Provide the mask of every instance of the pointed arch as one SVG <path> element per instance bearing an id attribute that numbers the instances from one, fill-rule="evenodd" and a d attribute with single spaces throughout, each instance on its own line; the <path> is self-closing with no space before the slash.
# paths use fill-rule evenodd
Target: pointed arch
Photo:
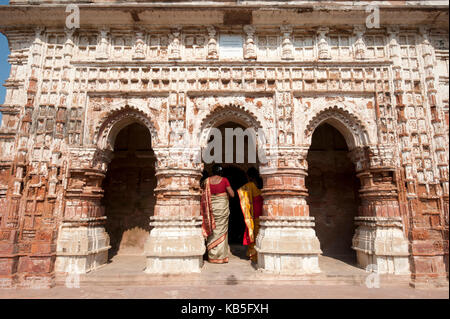
<path id="1" fill-rule="evenodd" d="M 227 122 L 234 122 L 246 128 L 253 128 L 256 134 L 260 128 L 261 130 L 263 127 L 260 121 L 258 120 L 256 115 L 249 111 L 241 107 L 231 104 L 229 105 L 217 107 L 204 118 L 201 123 L 200 128 L 199 136 L 200 146 L 202 147 L 206 146 L 208 138 L 211 132 L 211 129 Z"/>
<path id="2" fill-rule="evenodd" d="M 309 146 L 311 143 L 312 136 L 316 128 L 323 123 L 328 123 L 338 130 L 344 137 L 350 151 L 356 148 L 369 145 L 369 135 L 364 125 L 358 117 L 335 105 L 321 111 L 312 118 L 307 125 L 305 131 L 305 140 Z"/>
<path id="3" fill-rule="evenodd" d="M 151 138 L 152 146 L 158 143 L 158 138 L 156 126 L 145 113 L 138 109 L 127 105 L 123 107 L 115 110 L 108 113 L 100 120 L 98 125 L 95 130 L 95 138 L 94 142 L 100 150 L 113 150 L 116 137 L 123 128 L 133 123 L 139 123 L 148 128 Z"/>

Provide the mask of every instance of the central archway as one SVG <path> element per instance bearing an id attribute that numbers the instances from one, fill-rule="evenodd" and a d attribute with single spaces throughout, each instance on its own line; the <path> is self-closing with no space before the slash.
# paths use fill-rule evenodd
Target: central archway
<path id="1" fill-rule="evenodd" d="M 216 163 L 220 164 L 224 169 L 224 175 L 230 182 L 230 184 L 236 194 L 235 198 L 230 198 L 230 212 L 229 223 L 228 240 L 231 245 L 242 245 L 245 228 L 245 224 L 237 192 L 237 190 L 247 182 L 246 174 L 247 170 L 251 167 L 259 168 L 259 161 L 258 156 L 255 156 L 255 162 L 249 155 L 249 151 L 256 151 L 257 147 L 255 140 L 251 137 L 245 135 L 244 139 L 243 150 L 237 149 L 237 137 L 233 136 L 233 147 L 232 162 L 227 162 L 226 145 L 226 140 L 227 134 L 226 129 L 237 130 L 241 129 L 243 132 L 248 128 L 231 120 L 214 127 L 220 131 L 222 151 L 221 150 L 222 157 L 220 161 L 213 161 L 210 163 L 204 163 L 204 167 L 207 172 L 211 174 L 211 167 Z M 244 151 L 243 156 L 243 161 L 239 161 L 239 157 L 238 153 Z M 208 140 L 209 143 L 215 138 L 211 135 Z M 212 155 L 214 155 L 215 149 Z"/>
<path id="2" fill-rule="evenodd" d="M 229 178 L 231 186 L 235 191 L 247 182 L 246 171 L 251 167 L 259 168 L 260 161 L 264 162 L 260 155 L 264 156 L 264 145 L 267 135 L 267 127 L 263 127 L 262 123 L 257 114 L 252 113 L 249 109 L 238 103 L 218 106 L 203 118 L 199 127 L 198 135 L 200 145 L 203 151 L 208 148 L 214 135 L 214 130 L 219 130 L 222 144 L 222 158 L 218 161 L 224 168 L 225 176 Z M 245 229 L 245 225 L 237 193 L 235 198 L 230 200 L 229 241 L 232 245 L 232 250 L 238 246 L 243 249 L 235 249 L 232 253 L 241 255 L 246 260 L 245 253 L 246 246 L 242 246 Z M 237 162 L 236 137 L 233 138 L 232 161 L 226 162 L 225 155 L 225 132 L 227 128 L 232 130 L 239 129 L 243 131 L 244 135 L 243 155 L 243 161 Z M 205 170 L 211 173 L 211 168 L 215 161 L 205 162 L 205 157 L 203 160 Z M 255 152 L 254 156 L 250 157 L 248 152 L 249 148 Z"/>

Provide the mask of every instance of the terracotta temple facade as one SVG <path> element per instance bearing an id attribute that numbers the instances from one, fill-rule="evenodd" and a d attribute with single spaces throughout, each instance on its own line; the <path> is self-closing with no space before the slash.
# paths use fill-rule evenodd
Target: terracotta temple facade
<path id="1" fill-rule="evenodd" d="M 0 133 L 0 287 L 52 287 L 58 273 L 89 273 L 107 262 L 110 251 L 143 254 L 146 258 L 146 274 L 201 272 L 205 247 L 201 231 L 200 180 L 205 163 L 198 159 L 208 142 L 211 130 L 227 123 L 258 131 L 257 148 L 267 159 L 257 165 L 263 178 L 264 210 L 256 245 L 259 269 L 269 273 L 305 275 L 321 272 L 318 256 L 327 251 L 337 251 L 341 237 L 361 268 L 376 266 L 378 273 L 409 276 L 412 283 L 444 282 L 448 280 L 449 127 L 448 86 L 449 73 L 448 8 L 447 1 L 378 1 L 379 27 L 368 27 L 367 0 L 356 5 L 354 1 L 227 1 L 79 1 L 80 27 L 67 28 L 66 1 L 11 1 L 9 6 L 0 7 L 0 31 L 9 39 L 11 71 L 5 85 L 7 90 Z M 327 231 L 333 224 L 340 229 Z"/>

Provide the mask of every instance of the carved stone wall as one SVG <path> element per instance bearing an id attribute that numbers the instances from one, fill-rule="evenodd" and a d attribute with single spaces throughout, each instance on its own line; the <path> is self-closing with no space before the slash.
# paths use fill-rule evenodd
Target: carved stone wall
<path id="1" fill-rule="evenodd" d="M 313 24 L 281 24 L 276 16 L 268 16 L 263 24 L 257 14 L 252 24 L 210 24 L 207 15 L 200 15 L 198 23 L 130 25 L 83 26 L 75 31 L 56 24 L 35 28 L 30 25 L 0 27 L 9 40 L 11 73 L 6 83 L 7 95 L 1 110 L 3 117 L 0 133 L 0 283 L 5 286 L 52 286 L 54 272 L 87 272 L 106 262 L 109 240 L 105 227 L 102 186 L 117 136 L 128 124 L 139 123 L 149 130 L 155 158 L 155 203 L 150 232 L 145 247 L 148 273 L 188 271 L 200 271 L 204 246 L 200 230 L 200 180 L 203 164 L 198 160 L 211 128 L 229 121 L 260 130 L 260 148 L 269 161 L 260 166 L 264 182 L 264 216 L 257 244 L 261 267 L 267 271 L 287 273 L 312 273 L 320 271 L 317 258 L 321 251 L 307 203 L 308 191 L 304 182 L 308 170 L 307 155 L 315 129 L 324 122 L 332 125 L 344 136 L 361 185 L 361 199 L 353 242 L 361 267 L 373 263 L 386 273 L 411 273 L 414 281 L 448 277 L 448 28 L 432 26 L 418 29 L 414 26 L 397 26 L 391 21 L 388 27 L 367 30 L 362 22 L 354 28 L 339 24 L 322 27 Z M 221 35 L 241 35 L 242 56 L 229 55 L 221 46 Z"/>

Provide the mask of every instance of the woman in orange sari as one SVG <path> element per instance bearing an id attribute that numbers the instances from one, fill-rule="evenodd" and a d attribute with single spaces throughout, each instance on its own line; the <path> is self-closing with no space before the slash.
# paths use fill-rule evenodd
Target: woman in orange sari
<path id="1" fill-rule="evenodd" d="M 243 240 L 243 245 L 248 245 L 247 255 L 253 262 L 257 262 L 257 253 L 255 249 L 255 243 L 259 230 L 259 218 L 262 214 L 263 201 L 263 197 L 261 196 L 262 180 L 256 168 L 252 167 L 248 169 L 247 174 L 249 181 L 245 185 L 238 189 L 238 193 L 246 227 Z"/>
<path id="2" fill-rule="evenodd" d="M 228 230 L 228 222 L 230 213 L 228 196 L 234 197 L 234 193 L 227 178 L 222 177 L 223 168 L 215 163 L 212 169 L 213 176 L 206 178 L 201 200 L 201 209 L 203 218 L 202 231 L 207 243 L 208 261 L 212 263 L 228 263 L 229 259 Z"/>

